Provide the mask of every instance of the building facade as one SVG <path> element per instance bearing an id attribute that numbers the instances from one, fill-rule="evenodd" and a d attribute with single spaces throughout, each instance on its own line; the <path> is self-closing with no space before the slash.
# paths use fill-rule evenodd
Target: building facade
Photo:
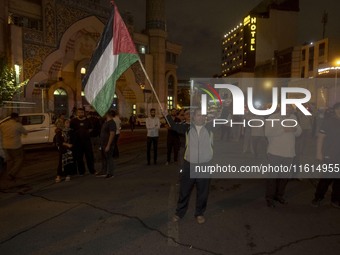
<path id="1" fill-rule="evenodd" d="M 94 50 L 99 40 L 107 19 L 112 11 L 109 1 L 99 0 L 85 0 L 81 1 L 71 0 L 5 0 L 5 8 L 1 12 L 1 34 L 0 53 L 6 55 L 12 65 L 20 66 L 20 79 L 29 81 L 20 95 L 20 100 L 36 102 L 38 110 L 53 111 L 57 113 L 63 112 L 70 113 L 73 108 L 88 105 L 85 99 L 81 81 Z M 142 33 L 135 31 L 133 17 L 128 13 L 121 14 L 130 32 L 147 73 L 159 98 L 163 108 L 168 108 L 170 103 L 176 106 L 177 74 L 177 61 L 181 51 L 181 46 L 167 40 L 164 0 L 147 0 L 146 26 Z M 132 113 L 146 113 L 150 107 L 160 108 L 151 87 L 138 63 L 136 63 L 121 76 L 116 85 L 116 93 L 113 107 L 118 109 L 121 117 L 127 117 Z"/>
<path id="2" fill-rule="evenodd" d="M 288 78 L 291 82 L 282 86 L 289 86 L 302 87 L 308 89 L 311 93 L 311 98 L 310 102 L 317 108 L 326 108 L 332 106 L 335 102 L 340 101 L 340 86 L 337 86 L 338 80 L 338 71 L 340 68 L 340 41 L 336 38 L 323 38 L 319 40 L 298 45 L 297 40 L 298 36 L 297 29 L 299 25 L 298 21 L 299 1 L 291 0 L 263 0 L 259 5 L 252 9 L 240 23 L 224 35 L 222 42 L 222 59 L 221 64 L 223 77 L 238 78 Z M 265 95 L 267 102 L 271 100 L 271 92 L 269 87 L 255 87 L 256 90 Z M 245 84 L 238 84 L 239 87 L 245 91 Z M 300 80 L 293 78 L 301 78 Z"/>
<path id="3" fill-rule="evenodd" d="M 230 76 L 235 77 L 252 77 L 256 66 L 264 63 L 273 57 L 274 51 L 282 50 L 297 44 L 297 30 L 299 6 L 299 1 L 286 0 L 282 1 L 264 0 L 259 5 L 254 8 L 242 19 L 240 23 L 225 34 L 222 43 L 222 77 Z"/>

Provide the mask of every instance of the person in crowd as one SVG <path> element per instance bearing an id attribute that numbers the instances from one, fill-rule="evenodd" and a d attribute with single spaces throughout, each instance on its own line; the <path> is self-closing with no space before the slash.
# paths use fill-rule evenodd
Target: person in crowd
<path id="1" fill-rule="evenodd" d="M 223 140 L 226 135 L 226 140 L 229 141 L 231 137 L 231 130 L 230 123 L 228 123 L 224 125 L 221 125 L 221 129 L 220 140 Z M 222 119 L 228 120 L 229 121 L 232 117 L 231 108 L 233 107 L 225 105 L 227 104 L 225 103 L 227 102 L 223 102 L 223 105 L 220 117 Z"/>
<path id="2" fill-rule="evenodd" d="M 312 137 L 313 122 L 313 118 L 314 117 L 303 114 L 299 109 L 296 113 L 297 119 L 301 127 L 302 131 L 300 136 L 296 138 L 296 155 L 295 160 L 294 160 L 296 164 L 300 164 L 305 152 L 308 142 Z"/>
<path id="3" fill-rule="evenodd" d="M 158 143 L 160 125 L 160 121 L 158 117 L 156 117 L 156 111 L 153 107 L 151 110 L 150 108 L 150 116 L 146 119 L 147 139 L 147 164 L 150 165 L 151 159 L 151 146 L 153 146 L 153 154 L 154 164 L 157 164 Z"/>
<path id="4" fill-rule="evenodd" d="M 64 113 L 61 113 L 58 117 L 56 121 L 55 120 L 55 124 L 56 128 L 58 128 L 62 130 L 63 128 L 64 130 L 65 115 Z"/>
<path id="5" fill-rule="evenodd" d="M 334 112 L 330 117 L 326 117 L 320 128 L 317 140 L 316 159 L 328 166 L 335 164 L 340 164 L 340 103 L 337 103 L 333 106 Z M 312 201 L 312 206 L 316 207 L 320 206 L 324 198 L 329 186 L 332 184 L 331 205 L 336 208 L 340 208 L 340 179 L 334 178 L 334 174 L 332 178 L 321 178 L 318 183 L 315 194 L 314 198 Z"/>
<path id="6" fill-rule="evenodd" d="M 94 163 L 94 158 L 90 134 L 92 127 L 90 120 L 86 118 L 84 108 L 77 108 L 77 116 L 71 120 L 70 128 L 74 131 L 75 137 L 75 153 L 78 170 L 79 175 L 85 175 L 85 166 L 83 157 L 85 156 L 88 169 L 91 174 L 95 174 Z"/>
<path id="7" fill-rule="evenodd" d="M 8 179 L 15 181 L 20 170 L 24 159 L 24 154 L 23 147 L 21 141 L 21 136 L 29 133 L 23 126 L 20 122 L 19 114 L 15 112 L 10 114 L 10 119 L 4 122 L 0 126 L 0 130 L 2 138 L 2 144 L 6 155 L 7 165 Z"/>
<path id="8" fill-rule="evenodd" d="M 195 168 L 195 166 L 208 164 L 212 161 L 213 155 L 213 130 L 211 122 L 206 124 L 205 116 L 202 115 L 201 110 L 198 108 L 193 111 L 193 120 L 191 126 L 187 123 L 176 123 L 168 114 L 167 119 L 172 128 L 178 132 L 178 133 L 185 134 L 186 138 L 186 148 L 180 183 L 180 187 L 179 198 L 177 204 L 176 212 L 173 218 L 173 222 L 177 222 L 184 217 L 188 208 L 190 197 L 194 186 L 196 186 L 196 190 L 197 194 L 196 198 L 195 217 L 198 224 L 203 224 L 206 220 L 204 216 L 204 213 L 206 209 L 209 192 L 210 178 L 192 178 L 190 175 L 190 167 Z"/>
<path id="9" fill-rule="evenodd" d="M 106 113 L 105 117 L 105 121 L 102 126 L 100 136 L 101 151 L 102 157 L 102 166 L 101 173 L 97 174 L 97 176 L 102 176 L 106 178 L 113 178 L 114 176 L 114 161 L 113 157 L 114 145 L 114 140 L 115 134 L 117 130 L 115 120 L 114 122 L 115 110 L 111 110 Z"/>
<path id="10" fill-rule="evenodd" d="M 134 131 L 136 122 L 136 116 L 133 114 L 132 113 L 129 119 L 130 128 L 132 132 Z"/>
<path id="11" fill-rule="evenodd" d="M 170 164 L 171 160 L 171 154 L 173 149 L 174 155 L 174 162 L 177 163 L 178 159 L 178 154 L 180 145 L 180 141 L 179 134 L 174 130 L 170 128 L 172 127 L 168 127 L 167 140 L 167 160 L 166 165 Z M 180 122 L 180 120 L 177 116 L 177 110 L 174 108 L 172 108 L 170 114 L 171 112 L 171 117 L 174 121 L 175 122 Z"/>
<path id="12" fill-rule="evenodd" d="M 178 133 L 180 141 L 180 147 L 178 157 L 179 168 L 178 181 L 176 185 L 179 185 L 181 179 L 181 175 L 184 162 L 184 158 L 186 142 L 186 138 L 184 133 Z M 182 125 L 187 125 L 187 130 L 190 126 L 190 109 L 183 109 L 179 111 L 178 117 Z"/>
<path id="13" fill-rule="evenodd" d="M 65 181 L 71 181 L 71 175 L 76 174 L 76 166 L 73 154 L 74 135 L 70 127 L 70 120 L 65 119 L 64 125 L 64 129 L 56 128 L 56 137 L 55 139 L 59 154 L 59 160 L 57 170 L 57 176 L 54 182 L 58 183 L 62 181 L 62 177 L 66 175 Z"/>
<path id="14" fill-rule="evenodd" d="M 292 164 L 295 156 L 295 138 L 301 134 L 301 128 L 298 123 L 295 127 L 285 127 L 281 125 L 282 121 L 285 119 L 293 119 L 297 122 L 296 117 L 293 113 L 294 109 L 291 105 L 287 105 L 286 110 L 286 116 L 284 116 L 278 111 L 270 116 L 269 115 L 269 119 L 275 119 L 281 121 L 267 121 L 265 125 L 265 134 L 268 140 L 268 146 L 267 151 L 268 163 L 273 166 L 288 166 Z M 268 207 L 275 207 L 277 202 L 281 204 L 285 204 L 287 203 L 284 197 L 285 189 L 288 182 L 288 175 L 283 173 L 282 175 L 270 176 L 273 178 L 268 178 L 266 182 L 266 201 Z M 289 123 L 292 125 L 295 123 Z"/>
<path id="15" fill-rule="evenodd" d="M 115 114 L 114 118 L 113 118 L 115 122 L 116 126 L 116 132 L 114 138 L 114 149 L 113 156 L 119 158 L 119 154 L 118 141 L 120 136 L 121 124 L 121 120 L 119 116 L 116 112 L 114 112 Z"/>
<path id="16" fill-rule="evenodd" d="M 265 136 L 265 130 L 264 126 L 259 127 L 255 126 L 250 128 L 251 130 L 251 144 L 252 152 L 254 153 L 254 157 L 257 158 L 260 156 L 261 158 L 266 157 L 267 145 L 267 139 Z M 256 116 L 256 119 L 258 119 L 264 122 L 265 122 L 265 118 L 262 116 Z"/>
<path id="17" fill-rule="evenodd" d="M 94 160 L 95 162 L 99 162 L 101 158 L 100 147 L 100 138 L 101 126 L 101 122 L 100 117 L 97 112 L 92 111 L 92 112 L 89 113 L 89 117 L 88 118 L 91 124 L 92 129 L 91 129 L 90 133 L 90 137 L 93 150 Z"/>
<path id="18" fill-rule="evenodd" d="M 251 127 L 247 125 L 246 125 L 243 130 L 244 131 L 243 138 L 243 153 L 249 153 L 247 152 L 254 153 L 253 148 L 251 142 Z M 253 116 L 252 113 L 247 109 L 246 108 L 245 116 L 244 116 L 247 123 Z"/>
<path id="19" fill-rule="evenodd" d="M 72 120 L 72 119 L 76 117 L 77 113 L 77 108 L 78 107 L 74 106 L 71 111 L 70 119 Z"/>

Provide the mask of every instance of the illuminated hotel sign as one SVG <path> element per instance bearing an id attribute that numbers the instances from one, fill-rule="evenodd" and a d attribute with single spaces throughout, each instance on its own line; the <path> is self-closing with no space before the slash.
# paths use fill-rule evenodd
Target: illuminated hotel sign
<path id="1" fill-rule="evenodd" d="M 249 71 L 252 71 L 255 65 L 256 51 L 256 44 L 257 24 L 257 18 L 250 15 L 249 15 L 244 18 L 243 23 L 244 33 L 243 50 L 244 48 L 243 57 L 243 65 L 245 69 L 249 69 Z"/>
<path id="2" fill-rule="evenodd" d="M 245 16 L 243 23 L 244 27 L 248 26 L 250 29 L 249 33 L 250 35 L 250 45 L 249 47 L 250 51 L 255 51 L 256 39 L 256 17 L 251 17 L 249 14 L 246 18 Z"/>

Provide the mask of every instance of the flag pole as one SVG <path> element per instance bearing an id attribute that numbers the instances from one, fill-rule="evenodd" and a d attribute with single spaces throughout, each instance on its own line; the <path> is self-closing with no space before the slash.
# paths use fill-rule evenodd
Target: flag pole
<path id="1" fill-rule="evenodd" d="M 164 110 L 156 93 L 152 83 L 143 65 L 143 63 L 142 63 L 140 58 L 139 57 L 138 61 L 148 81 L 154 94 L 159 105 L 161 109 L 162 113 L 163 114 L 164 114 Z"/>
<path id="2" fill-rule="evenodd" d="M 157 94 L 149 77 L 140 58 L 139 57 L 138 61 L 146 77 L 146 78 L 150 85 L 153 92 L 160 107 L 162 114 L 164 117 L 168 125 L 171 126 L 166 117 L 165 114 L 164 110 L 161 104 Z"/>

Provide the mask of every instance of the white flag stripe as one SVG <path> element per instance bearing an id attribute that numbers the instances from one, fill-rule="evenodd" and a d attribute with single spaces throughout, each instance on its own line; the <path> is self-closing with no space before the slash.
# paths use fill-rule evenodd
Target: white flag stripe
<path id="1" fill-rule="evenodd" d="M 101 56 L 91 73 L 88 80 L 87 85 L 85 88 L 85 96 L 90 105 L 104 86 L 109 77 L 111 76 L 118 65 L 118 55 L 113 55 L 113 40 L 111 40 L 107 47 Z"/>

